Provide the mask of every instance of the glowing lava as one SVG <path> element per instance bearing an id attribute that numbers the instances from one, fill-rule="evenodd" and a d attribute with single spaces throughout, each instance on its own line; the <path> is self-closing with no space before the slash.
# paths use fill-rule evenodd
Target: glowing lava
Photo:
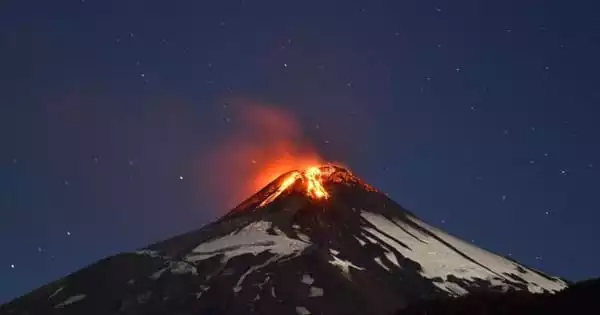
<path id="1" fill-rule="evenodd" d="M 328 193 L 325 189 L 322 184 L 322 174 L 321 170 L 317 167 L 310 167 L 304 172 L 303 177 L 307 181 L 306 186 L 306 193 L 310 196 L 317 199 L 325 199 L 329 197 Z"/>
<path id="2" fill-rule="evenodd" d="M 319 167 L 313 166 L 305 170 L 304 172 L 294 171 L 288 174 L 281 182 L 277 188 L 269 197 L 262 201 L 260 205 L 261 207 L 273 201 L 291 186 L 298 180 L 302 180 L 306 195 L 315 199 L 328 199 L 329 194 L 323 185 L 323 174 Z"/>

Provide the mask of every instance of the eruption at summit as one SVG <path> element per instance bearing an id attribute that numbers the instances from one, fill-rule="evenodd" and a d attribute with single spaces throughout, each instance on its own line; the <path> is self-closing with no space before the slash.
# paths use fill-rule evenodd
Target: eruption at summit
<path id="1" fill-rule="evenodd" d="M 307 170 L 324 164 L 324 160 L 306 136 L 298 121 L 290 112 L 274 107 L 247 101 L 235 100 L 231 106 L 231 130 L 210 147 L 210 151 L 202 153 L 200 171 L 197 177 L 202 179 L 202 186 L 200 190 L 209 191 L 211 196 L 217 201 L 224 204 L 224 208 L 231 208 L 250 195 L 261 189 L 283 174 L 295 170 L 300 173 L 292 176 L 310 178 L 313 174 L 301 175 Z M 313 195 L 325 195 L 322 190 Z M 290 178 L 289 186 L 295 181 Z"/>
<path id="2" fill-rule="evenodd" d="M 271 202 L 275 199 L 291 186 L 298 181 L 300 181 L 304 187 L 306 195 L 315 199 L 328 199 L 329 194 L 323 185 L 324 174 L 318 166 L 312 166 L 302 172 L 298 171 L 292 171 L 286 174 L 284 178 L 278 186 L 275 192 L 261 203 L 260 206 L 263 206 Z"/>

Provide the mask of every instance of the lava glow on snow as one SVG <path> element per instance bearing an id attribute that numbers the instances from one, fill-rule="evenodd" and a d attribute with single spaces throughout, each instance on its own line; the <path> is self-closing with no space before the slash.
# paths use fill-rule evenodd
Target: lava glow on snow
<path id="1" fill-rule="evenodd" d="M 316 166 L 311 166 L 302 172 L 296 171 L 290 172 L 281 182 L 274 193 L 273 193 L 266 199 L 261 202 L 260 206 L 266 205 L 274 200 L 298 180 L 301 180 L 305 190 L 306 195 L 314 199 L 328 199 L 329 194 L 323 185 L 323 179 L 324 175 L 320 168 Z"/>

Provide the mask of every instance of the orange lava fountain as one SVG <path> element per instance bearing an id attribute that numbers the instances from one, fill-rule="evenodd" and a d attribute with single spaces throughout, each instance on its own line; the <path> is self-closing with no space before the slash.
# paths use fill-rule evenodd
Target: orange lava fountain
<path id="1" fill-rule="evenodd" d="M 273 201 L 298 180 L 302 180 L 306 195 L 315 199 L 328 199 L 329 194 L 323 185 L 323 175 L 319 167 L 315 166 L 311 166 L 303 172 L 295 171 L 291 172 L 279 185 L 276 191 L 260 203 L 261 207 Z"/>
<path id="2" fill-rule="evenodd" d="M 326 199 L 330 196 L 323 186 L 322 179 L 322 175 L 321 170 L 317 167 L 310 167 L 303 173 L 303 177 L 307 180 L 306 189 L 306 193 L 310 196 L 316 199 Z"/>

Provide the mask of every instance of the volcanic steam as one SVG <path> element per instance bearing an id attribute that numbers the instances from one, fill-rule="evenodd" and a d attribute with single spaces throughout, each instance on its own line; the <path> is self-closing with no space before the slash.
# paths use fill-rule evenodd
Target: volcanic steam
<path id="1" fill-rule="evenodd" d="M 283 174 L 293 171 L 282 183 L 279 194 L 284 191 L 297 180 L 301 180 L 306 187 L 307 195 L 315 199 L 327 198 L 328 194 L 321 184 L 322 175 L 319 166 L 325 164 L 315 148 L 303 134 L 299 124 L 290 113 L 278 108 L 257 104 L 252 102 L 236 100 L 229 105 L 231 131 L 212 148 L 210 152 L 203 152 L 201 177 L 207 182 L 202 182 L 202 189 L 207 190 L 213 195 L 221 206 L 230 208 L 236 205 L 247 196 L 253 194 Z"/>

